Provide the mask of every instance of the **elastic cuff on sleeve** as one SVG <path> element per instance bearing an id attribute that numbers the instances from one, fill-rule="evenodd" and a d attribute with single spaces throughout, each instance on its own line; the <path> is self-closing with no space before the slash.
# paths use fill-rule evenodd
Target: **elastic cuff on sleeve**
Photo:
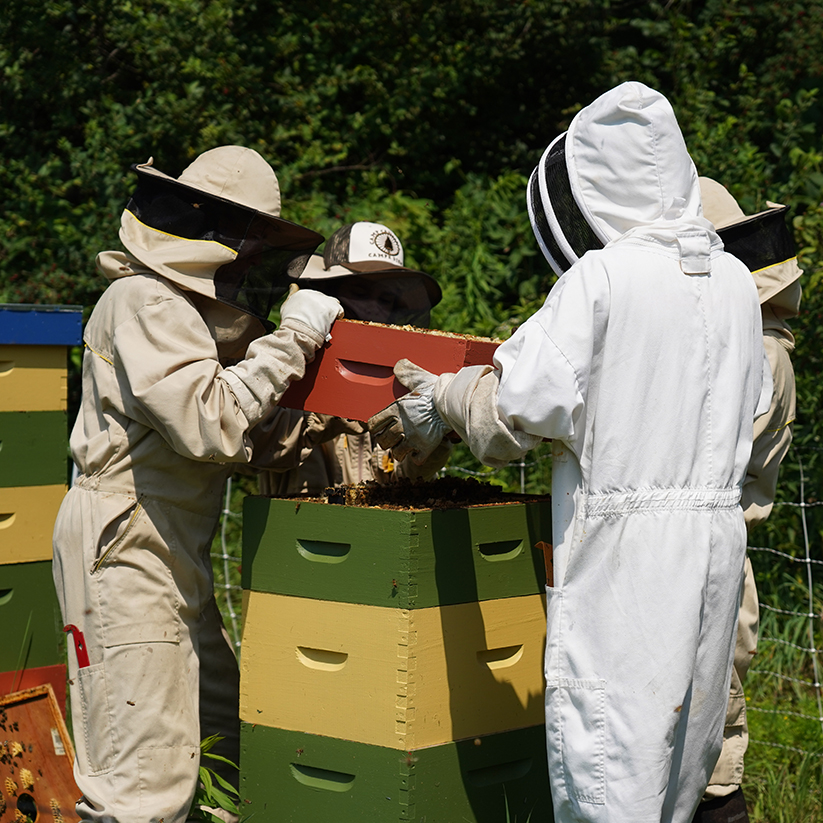
<path id="1" fill-rule="evenodd" d="M 325 337 L 315 329 L 307 324 L 292 318 L 290 318 L 281 323 L 280 328 L 292 330 L 297 333 L 306 335 L 315 343 L 318 350 L 325 342 Z"/>

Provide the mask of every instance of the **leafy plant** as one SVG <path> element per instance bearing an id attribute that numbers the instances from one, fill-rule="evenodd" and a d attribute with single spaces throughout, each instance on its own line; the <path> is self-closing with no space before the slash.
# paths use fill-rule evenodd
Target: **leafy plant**
<path id="1" fill-rule="evenodd" d="M 226 758 L 210 751 L 223 737 L 215 734 L 203 739 L 200 744 L 201 754 L 198 785 L 189 812 L 189 819 L 207 821 L 211 823 L 225 823 L 222 819 L 207 809 L 220 809 L 239 814 L 239 791 L 217 772 L 202 763 L 204 758 L 223 763 L 234 769 L 240 768 Z"/>
<path id="2" fill-rule="evenodd" d="M 525 820 L 519 820 L 517 815 L 512 813 L 505 786 L 503 786 L 505 805 L 506 803 L 506 823 L 530 823 L 532 812 L 530 811 Z"/>

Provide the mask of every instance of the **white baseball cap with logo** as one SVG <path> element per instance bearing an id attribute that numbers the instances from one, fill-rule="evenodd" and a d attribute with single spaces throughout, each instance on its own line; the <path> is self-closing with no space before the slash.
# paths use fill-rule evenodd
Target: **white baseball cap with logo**
<path id="1" fill-rule="evenodd" d="M 429 274 L 405 266 L 403 246 L 395 233 L 383 224 L 367 221 L 362 221 L 341 226 L 326 242 L 322 256 L 318 254 L 312 255 L 300 279 L 301 284 L 336 294 L 344 278 L 365 278 L 373 283 L 376 289 L 379 281 L 383 290 L 391 290 L 395 295 L 395 309 L 390 320 L 381 322 L 411 323 L 418 325 L 427 323 L 429 310 L 442 299 L 442 292 L 436 281 Z"/>
<path id="2" fill-rule="evenodd" d="M 326 243 L 322 257 L 317 254 L 313 255 L 301 279 L 327 279 L 349 276 L 353 273 L 406 273 L 430 279 L 439 292 L 436 282 L 424 272 L 405 267 L 403 246 L 395 233 L 385 225 L 366 221 L 344 225 L 332 234 Z"/>

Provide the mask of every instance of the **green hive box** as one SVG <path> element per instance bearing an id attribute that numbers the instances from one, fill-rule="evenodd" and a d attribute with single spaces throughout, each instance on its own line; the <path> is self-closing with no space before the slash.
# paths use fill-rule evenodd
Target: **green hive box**
<path id="1" fill-rule="evenodd" d="M 65 484 L 67 480 L 67 417 L 64 411 L 51 411 L 19 412 L 0 412 L 0 487 L 14 487 L 38 485 Z"/>
<path id="2" fill-rule="evenodd" d="M 545 750 L 545 729 L 543 725 L 405 752 L 343 740 L 243 723 L 241 727 L 241 813 L 263 821 L 282 823 L 317 823 L 325 820 L 340 823 L 392 823 L 399 820 L 435 823 L 549 823 L 553 820 Z"/>
<path id="3" fill-rule="evenodd" d="M 545 576 L 543 553 L 534 546 L 540 541 L 551 542 L 551 504 L 549 498 L 446 509 L 394 509 L 337 505 L 319 502 L 249 497 L 244 501 L 242 585 L 244 589 L 317 599 L 410 609 L 519 596 L 544 592 Z"/>
<path id="4" fill-rule="evenodd" d="M 16 564 L 0 564 L 0 623 L 3 633 L 3 640 L 0 644 L 0 672 L 47 666 L 63 662 L 61 620 L 52 577 L 52 565 L 50 560 Z"/>

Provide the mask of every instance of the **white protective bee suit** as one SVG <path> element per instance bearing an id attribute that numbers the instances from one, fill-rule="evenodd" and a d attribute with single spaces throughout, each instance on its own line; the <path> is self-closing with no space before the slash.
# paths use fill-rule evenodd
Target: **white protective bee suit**
<path id="1" fill-rule="evenodd" d="M 561 276 L 541 308 L 498 348 L 494 367 L 472 367 L 436 378 L 402 360 L 394 373 L 413 391 L 369 422 L 383 444 L 422 457 L 447 429 L 455 429 L 481 461 L 493 466 L 517 459 L 544 438 L 553 440 L 553 587 L 547 588 L 546 719 L 549 768 L 555 819 L 559 823 L 689 823 L 720 751 L 745 553 L 745 530 L 740 501 L 763 374 L 762 332 L 756 291 L 747 267 L 725 252 L 711 224 L 702 217 L 697 175 L 668 100 L 640 83 L 624 83 L 600 97 L 575 117 L 562 141 L 550 145 L 530 183 L 530 217 L 542 249 Z M 547 218 L 544 176 L 548 162 L 562 163 L 581 222 L 558 226 L 559 209 Z"/>
<path id="2" fill-rule="evenodd" d="M 79 476 L 60 509 L 54 532 L 54 577 L 64 620 L 83 633 L 88 659 L 69 641 L 69 676 L 76 757 L 74 777 L 83 794 L 76 808 L 82 820 L 110 823 L 179 823 L 186 819 L 198 776 L 200 739 L 215 733 L 226 738 L 216 751 L 238 762 L 238 668 L 214 600 L 209 548 L 217 525 L 225 480 L 237 463 L 247 464 L 278 451 L 280 439 L 275 404 L 292 380 L 300 378 L 341 310 L 337 301 L 313 291 L 299 291 L 282 304 L 280 329 L 265 335 L 263 325 L 272 301 L 288 287 L 322 237 L 278 218 L 281 198 L 273 170 L 255 151 L 223 146 L 200 155 L 175 182 L 146 165 L 137 167 L 139 186 L 122 216 L 120 237 L 128 252 L 105 252 L 98 257 L 98 268 L 112 281 L 95 308 L 84 331 L 83 398 L 70 443 Z M 243 257 L 243 243 L 252 243 L 252 253 Z M 244 358 L 227 369 L 221 362 Z M 283 282 L 269 280 L 273 271 Z"/>

